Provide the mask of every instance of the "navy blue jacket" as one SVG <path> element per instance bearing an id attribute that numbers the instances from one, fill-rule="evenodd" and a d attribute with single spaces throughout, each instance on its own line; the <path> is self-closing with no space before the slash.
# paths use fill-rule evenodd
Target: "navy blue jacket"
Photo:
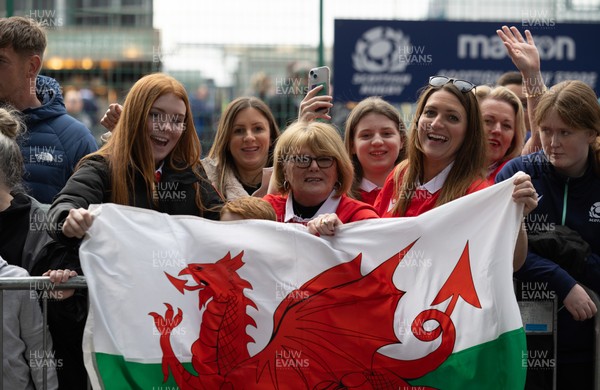
<path id="1" fill-rule="evenodd" d="M 534 229 L 552 228 L 552 224 L 565 225 L 578 232 L 591 247 L 593 253 L 588 257 L 581 280 L 577 281 L 557 264 L 529 250 L 525 265 L 514 275 L 517 279 L 528 281 L 547 282 L 549 288 L 556 291 L 560 305 L 575 284 L 579 282 L 600 294 L 600 178 L 591 168 L 591 154 L 588 168 L 582 177 L 570 178 L 559 174 L 549 162 L 542 150 L 529 155 L 518 157 L 508 162 L 496 177 L 496 183 L 512 177 L 517 171 L 522 171 L 530 175 L 533 184 L 540 198 L 537 207 L 526 218 L 525 225 L 529 230 Z M 584 331 L 578 327 L 591 327 L 592 321 L 577 322 L 571 319 L 570 313 L 564 307 L 559 313 L 559 331 L 568 337 L 559 337 L 559 352 L 562 346 L 574 350 L 585 347 L 583 338 L 578 337 L 578 333 Z M 570 356 L 569 360 L 578 360 L 576 356 Z M 592 348 L 588 338 L 587 347 Z"/>
<path id="2" fill-rule="evenodd" d="M 43 104 L 39 107 L 25 109 L 23 112 L 28 131 L 19 139 L 25 165 L 24 181 L 30 194 L 41 203 L 51 203 L 55 195 L 63 188 L 79 160 L 84 156 L 97 150 L 97 144 L 89 129 L 84 125 L 67 114 L 59 84 L 56 80 L 45 76 L 38 76 L 36 80 L 36 92 L 38 100 Z"/>

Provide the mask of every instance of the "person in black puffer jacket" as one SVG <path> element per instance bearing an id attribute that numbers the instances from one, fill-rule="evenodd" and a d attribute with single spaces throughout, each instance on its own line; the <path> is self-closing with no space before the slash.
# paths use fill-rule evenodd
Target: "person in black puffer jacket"
<path id="1" fill-rule="evenodd" d="M 56 243 L 47 248 L 43 261 L 51 269 L 50 278 L 57 283 L 66 280 L 64 268 L 81 272 L 78 255 L 79 244 L 93 222 L 93 217 L 88 209 L 90 205 L 108 202 L 154 210 L 173 215 L 192 215 L 218 221 L 222 199 L 207 178 L 200 161 L 200 143 L 195 130 L 186 91 L 178 81 L 164 74 L 152 74 L 139 79 L 131 89 L 125 101 L 121 118 L 108 142 L 97 152 L 87 156 L 79 163 L 73 175 L 56 197 L 49 210 L 50 232 Z M 77 364 L 82 366 L 81 341 L 86 314 L 85 307 L 72 299 L 68 306 L 65 302 L 51 319 L 65 324 L 54 332 L 55 344 L 63 346 L 66 356 L 76 357 Z M 57 267 L 52 263 L 57 258 L 62 261 Z M 72 377 L 69 387 L 76 388 Z"/>

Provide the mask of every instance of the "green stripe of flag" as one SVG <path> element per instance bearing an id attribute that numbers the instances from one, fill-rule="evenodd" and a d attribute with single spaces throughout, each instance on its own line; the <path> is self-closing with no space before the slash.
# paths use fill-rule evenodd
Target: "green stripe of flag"
<path id="1" fill-rule="evenodd" d="M 438 369 L 410 383 L 416 386 L 429 386 L 446 390 L 484 389 L 488 390 L 523 389 L 525 384 L 527 362 L 526 341 L 523 327 L 503 334 L 495 340 L 478 345 L 451 355 Z M 465 381 L 456 379 L 464 377 Z"/>
<path id="2" fill-rule="evenodd" d="M 526 369 L 526 341 L 523 327 L 515 330 L 505 333 L 495 340 L 452 354 L 438 369 L 416 380 L 410 381 L 412 386 L 428 386 L 446 390 L 483 389 L 522 389 L 525 383 Z M 171 374 L 167 383 L 163 383 L 162 364 L 155 364 L 128 362 L 121 356 L 101 353 L 96 353 L 96 363 L 106 389 L 115 390 L 143 389 L 148 390 L 170 390 L 179 389 Z M 187 371 L 196 375 L 191 363 L 183 363 Z"/>
<path id="3" fill-rule="evenodd" d="M 147 363 L 128 362 L 121 356 L 102 353 L 96 353 L 95 356 L 98 369 L 105 389 L 110 390 L 130 390 L 134 389 L 153 390 L 172 390 L 179 389 L 173 377 L 170 373 L 167 382 L 163 383 L 162 364 L 158 363 L 151 364 Z M 197 375 L 191 363 L 182 363 L 186 370 L 194 375 Z"/>

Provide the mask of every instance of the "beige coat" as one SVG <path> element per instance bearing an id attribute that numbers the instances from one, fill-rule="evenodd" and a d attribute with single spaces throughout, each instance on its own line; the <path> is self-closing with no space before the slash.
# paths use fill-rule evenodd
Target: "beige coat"
<path id="1" fill-rule="evenodd" d="M 227 169 L 225 172 L 223 195 L 227 200 L 231 200 L 245 196 L 249 196 L 242 184 L 231 170 Z M 214 160 L 209 158 L 205 158 L 201 161 L 206 172 L 208 178 L 214 186 L 218 189 L 217 184 L 219 180 L 217 172 L 217 162 Z M 269 181 L 272 170 L 271 168 L 265 168 L 263 171 L 263 180 L 260 188 L 252 194 L 252 196 L 259 197 L 266 195 Z"/>

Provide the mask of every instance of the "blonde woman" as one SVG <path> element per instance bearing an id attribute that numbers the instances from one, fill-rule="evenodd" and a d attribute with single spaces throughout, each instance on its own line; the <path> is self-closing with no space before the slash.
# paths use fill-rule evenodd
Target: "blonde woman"
<path id="1" fill-rule="evenodd" d="M 497 174 L 509 160 L 521 155 L 526 131 L 524 110 L 521 102 L 517 95 L 507 88 L 500 86 L 493 88 L 482 86 L 477 88 L 476 93 L 482 115 L 483 123 L 487 139 L 487 178 L 492 185 Z"/>
<path id="2" fill-rule="evenodd" d="M 336 227 L 346 223 L 365 219 L 378 218 L 377 212 L 369 205 L 351 198 L 347 194 L 351 187 L 354 173 L 351 161 L 343 146 L 343 141 L 335 128 L 328 124 L 317 122 L 296 122 L 286 129 L 280 138 L 275 149 L 274 184 L 278 195 L 270 194 L 263 198 L 271 203 L 276 212 L 278 221 L 308 224 L 309 231 L 323 235 L 332 235 Z"/>

